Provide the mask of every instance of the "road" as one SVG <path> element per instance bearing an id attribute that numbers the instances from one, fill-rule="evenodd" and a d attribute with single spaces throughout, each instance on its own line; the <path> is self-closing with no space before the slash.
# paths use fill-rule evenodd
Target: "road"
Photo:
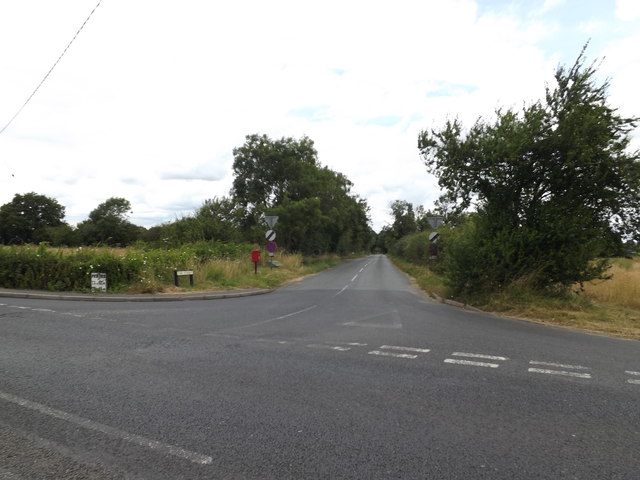
<path id="1" fill-rule="evenodd" d="M 96 479 L 296 479 L 305 478 L 400 479 L 636 479 L 640 477 L 640 342 L 605 337 L 464 310 L 433 302 L 418 293 L 385 256 L 375 255 L 350 262 L 266 295 L 221 300 L 150 303 L 102 303 L 0 298 L 0 480 L 79 478 Z"/>

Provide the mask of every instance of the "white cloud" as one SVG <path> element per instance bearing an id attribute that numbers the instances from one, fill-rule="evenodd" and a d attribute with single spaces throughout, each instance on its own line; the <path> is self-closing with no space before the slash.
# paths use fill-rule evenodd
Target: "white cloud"
<path id="1" fill-rule="evenodd" d="M 132 221 L 148 226 L 172 219 L 200 205 L 204 199 L 227 194 L 231 186 L 232 148 L 242 145 L 246 134 L 264 133 L 274 137 L 307 135 L 316 142 L 320 161 L 354 181 L 354 192 L 369 201 L 376 230 L 389 221 L 387 204 L 398 198 L 429 205 L 440 193 L 418 157 L 417 137 L 420 130 L 440 126 L 449 116 L 471 124 L 479 115 L 491 115 L 497 106 L 520 107 L 522 102 L 540 98 L 562 52 L 548 42 L 569 20 L 558 17 L 553 27 L 549 21 L 562 2 L 545 2 L 546 16 L 504 8 L 483 11 L 471 0 L 383 2 L 379 0 L 311 2 L 246 0 L 235 2 L 144 0 L 133 2 L 115 0 L 103 3 L 43 87 L 0 140 L 0 204 L 10 201 L 14 194 L 32 191 L 56 197 L 66 207 L 69 221 L 81 221 L 96 206 L 110 196 L 123 196 L 133 203 Z M 89 12 L 85 0 L 48 1 L 0 3 L 0 43 L 17 47 L 0 51 L 0 125 L 18 109 Z M 638 77 L 637 40 L 619 38 L 605 65 L 613 75 L 612 95 L 622 95 L 626 104 L 635 102 L 631 87 Z M 615 54 L 623 50 L 631 56 L 625 65 Z"/>
<path id="2" fill-rule="evenodd" d="M 616 15 L 620 20 L 627 21 L 631 21 L 640 19 L 640 3 L 636 0 L 616 0 Z"/>

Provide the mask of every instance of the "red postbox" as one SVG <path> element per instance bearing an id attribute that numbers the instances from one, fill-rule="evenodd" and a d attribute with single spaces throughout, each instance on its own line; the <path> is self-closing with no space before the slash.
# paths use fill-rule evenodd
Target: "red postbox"
<path id="1" fill-rule="evenodd" d="M 261 250 L 257 249 L 253 249 L 251 253 L 252 261 L 254 264 L 254 273 L 257 274 L 257 269 L 259 261 L 260 263 L 260 258 Z"/>

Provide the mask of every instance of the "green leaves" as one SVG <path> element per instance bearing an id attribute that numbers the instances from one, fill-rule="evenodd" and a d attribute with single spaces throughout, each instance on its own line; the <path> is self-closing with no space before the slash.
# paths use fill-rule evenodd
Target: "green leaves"
<path id="1" fill-rule="evenodd" d="M 423 131 L 419 137 L 419 148 L 428 170 L 437 176 L 440 184 L 459 212 L 474 206 L 479 214 L 472 229 L 464 230 L 469 239 L 452 244 L 449 255 L 460 255 L 465 261 L 450 263 L 456 272 L 464 272 L 467 263 L 468 271 L 458 276 L 466 283 L 455 282 L 459 287 L 470 288 L 469 278 L 475 279 L 475 288 L 497 287 L 520 276 L 534 276 L 536 285 L 541 287 L 585 281 L 602 275 L 604 266 L 592 261 L 599 255 L 609 252 L 613 244 L 630 235 L 640 238 L 640 154 L 627 152 L 629 133 L 637 124 L 639 118 L 625 118 L 607 104 L 607 83 L 597 85 L 594 65 L 584 66 L 584 49 L 570 70 L 560 66 L 556 72 L 556 88 L 547 88 L 545 101 L 526 106 L 520 111 L 498 110 L 492 122 L 479 118 L 470 129 L 464 129 L 460 121 L 447 122 L 441 130 Z M 465 245 L 484 255 L 481 268 L 476 270 L 466 251 Z M 484 269 L 491 271 L 490 276 L 473 273 Z"/>
<path id="2" fill-rule="evenodd" d="M 31 192 L 22 195 L 17 193 L 11 202 L 0 207 L 0 243 L 9 244 L 16 244 L 31 243 L 35 241 L 46 241 L 50 240 L 47 229 L 49 227 L 57 227 L 63 225 L 65 207 L 61 206 L 55 199 Z"/>
<path id="3" fill-rule="evenodd" d="M 248 135 L 244 145 L 235 149 L 233 169 L 235 177 L 231 194 L 234 200 L 243 210 L 241 225 L 245 238 L 258 242 L 265 233 L 259 219 L 265 214 L 280 216 L 277 227 L 279 245 L 289 250 L 307 253 L 320 253 L 340 251 L 344 253 L 367 250 L 373 242 L 373 235 L 368 223 L 368 208 L 365 201 L 349 193 L 352 184 L 343 174 L 321 166 L 312 140 L 305 136 L 298 140 L 291 138 L 272 140 L 265 135 Z"/>

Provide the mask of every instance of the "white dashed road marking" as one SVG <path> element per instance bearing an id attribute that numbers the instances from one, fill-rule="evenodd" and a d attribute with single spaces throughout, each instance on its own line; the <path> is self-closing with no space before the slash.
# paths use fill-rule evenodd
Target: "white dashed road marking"
<path id="1" fill-rule="evenodd" d="M 382 345 L 379 349 L 386 350 L 392 350 L 403 351 L 421 353 L 426 353 L 430 352 L 430 349 L 419 348 L 400 346 L 386 345 Z"/>
<path id="2" fill-rule="evenodd" d="M 392 352 L 376 350 L 375 350 L 368 352 L 369 355 L 373 355 L 398 358 L 413 359 L 417 358 L 417 355 L 413 354 L 394 353 Z"/>
<path id="3" fill-rule="evenodd" d="M 409 359 L 414 359 L 418 357 L 417 353 L 426 353 L 430 352 L 430 349 L 410 347 L 403 346 L 387 345 L 382 345 L 379 350 L 375 350 L 368 352 L 369 355 L 373 355 L 389 357 Z M 394 353 L 396 352 L 410 352 L 408 353 Z M 389 350 L 396 351 L 391 353 Z"/>
<path id="4" fill-rule="evenodd" d="M 501 365 L 497 363 L 484 362 L 475 360 L 470 360 L 447 358 L 444 363 L 489 368 L 497 368 Z M 497 361 L 505 361 L 509 359 L 503 356 L 489 355 L 485 354 L 461 352 L 453 352 L 451 356 Z"/>
<path id="5" fill-rule="evenodd" d="M 529 364 L 532 365 L 537 365 L 562 368 L 576 370 L 590 370 L 590 368 L 585 366 L 554 363 L 538 361 L 530 361 Z"/>
<path id="6" fill-rule="evenodd" d="M 343 352 L 349 351 L 351 349 L 348 347 L 334 346 L 330 345 L 316 344 L 310 344 L 306 346 L 309 348 L 314 348 L 325 349 Z"/>
<path id="7" fill-rule="evenodd" d="M 640 378 L 632 378 L 627 380 L 627 383 L 633 384 L 640 385 Z M 640 377 L 640 372 L 636 371 L 625 371 L 626 374 L 633 376 Z"/>
<path id="8" fill-rule="evenodd" d="M 452 359 L 448 358 L 444 360 L 444 363 L 463 365 L 470 366 L 474 366 L 490 368 L 498 368 L 499 364 L 483 362 L 474 361 L 466 360 Z"/>
<path id="9" fill-rule="evenodd" d="M 505 361 L 509 359 L 506 357 L 481 354 L 471 353 L 459 352 L 455 352 L 450 355 L 454 356 L 472 358 L 476 358 L 489 360 L 500 361 Z"/>
<path id="10" fill-rule="evenodd" d="M 537 361 L 530 361 L 529 364 L 533 365 L 562 368 L 567 370 L 560 370 L 540 368 L 529 368 L 527 372 L 533 373 L 537 373 L 551 375 L 571 377 L 578 378 L 591 379 L 592 377 L 590 373 L 582 373 L 570 370 L 589 370 L 590 368 L 585 366 L 554 363 Z"/>

